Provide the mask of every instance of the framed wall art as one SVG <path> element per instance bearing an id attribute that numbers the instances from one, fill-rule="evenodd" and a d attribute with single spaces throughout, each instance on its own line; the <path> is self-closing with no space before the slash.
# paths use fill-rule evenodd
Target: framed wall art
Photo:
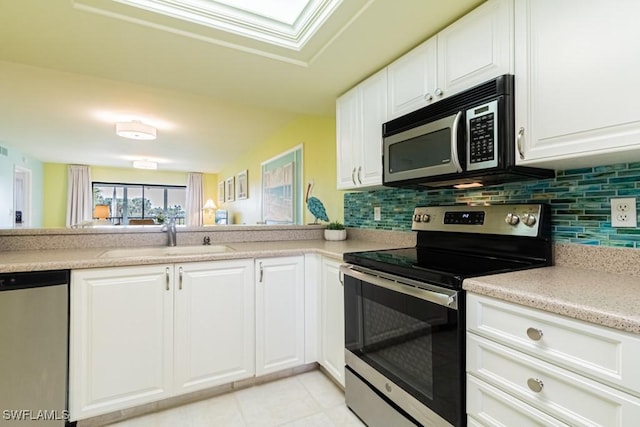
<path id="1" fill-rule="evenodd" d="M 218 207 L 219 206 L 226 202 L 225 193 L 225 181 L 222 181 L 218 182 L 218 195 L 217 199 L 218 203 Z"/>
<path id="2" fill-rule="evenodd" d="M 267 224 L 301 224 L 302 218 L 302 204 L 303 200 L 302 187 L 302 144 L 262 163 L 262 220 Z"/>
<path id="3" fill-rule="evenodd" d="M 238 173 L 236 177 L 237 183 L 236 181 L 237 195 L 237 200 L 243 200 L 248 198 L 248 170 L 243 171 Z"/>
<path id="4" fill-rule="evenodd" d="M 226 198 L 225 201 L 228 202 L 233 202 L 235 199 L 235 177 L 230 177 L 225 180 L 225 194 Z"/>

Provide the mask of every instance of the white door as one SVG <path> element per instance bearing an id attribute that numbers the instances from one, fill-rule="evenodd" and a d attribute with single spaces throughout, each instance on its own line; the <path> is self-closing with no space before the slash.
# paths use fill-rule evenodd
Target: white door
<path id="1" fill-rule="evenodd" d="M 521 164 L 545 164 L 562 168 L 589 166 L 631 161 L 640 158 L 640 109 L 638 103 L 640 88 L 638 73 L 640 66 L 640 26 L 637 21 L 640 14 L 640 1 L 620 1 L 613 4 L 606 0 L 594 0 L 586 2 L 579 0 L 522 0 L 515 3 L 515 21 L 516 131 L 521 131 L 521 140 L 524 159 L 518 159 Z"/>
<path id="2" fill-rule="evenodd" d="M 172 388 L 173 310 L 173 267 L 166 265 L 90 269 L 72 271 L 71 280 L 70 357 L 69 402 L 72 420 L 85 418 L 170 397 Z"/>
<path id="3" fill-rule="evenodd" d="M 513 0 L 490 0 L 443 30 L 437 36 L 438 50 L 438 81 L 444 97 L 449 96 L 490 80 L 500 75 L 513 73 Z"/>
<path id="4" fill-rule="evenodd" d="M 262 375 L 297 366 L 304 364 L 304 257 L 299 255 L 292 257 L 264 258 L 255 260 L 256 276 L 256 375 Z"/>
<path id="5" fill-rule="evenodd" d="M 394 119 L 438 100 L 435 91 L 437 83 L 437 39 L 433 37 L 406 54 L 389 65 L 387 69 L 388 75 L 388 90 L 389 102 L 388 119 Z"/>
<path id="6" fill-rule="evenodd" d="M 362 120 L 360 112 L 360 100 L 358 87 L 352 89 L 337 99 L 336 106 L 337 157 L 337 189 L 348 189 L 357 187 L 356 175 L 357 169 L 356 164 L 360 161 L 357 157 L 358 153 L 358 146 L 360 145 Z"/>
<path id="7" fill-rule="evenodd" d="M 345 347 L 344 320 L 344 289 L 340 281 L 339 272 L 340 262 L 323 257 L 321 272 L 321 354 L 320 363 L 331 376 L 344 387 L 345 365 L 344 351 Z"/>
<path id="8" fill-rule="evenodd" d="M 359 147 L 361 160 L 356 175 L 358 185 L 363 187 L 382 186 L 382 126 L 387 120 L 387 72 L 386 68 L 359 84 L 362 112 L 362 135 Z"/>
<path id="9" fill-rule="evenodd" d="M 175 312 L 175 383 L 176 393 L 184 393 L 235 381 L 253 376 L 255 356 L 254 347 L 254 260 L 233 260 L 231 261 L 201 262 L 176 265 Z"/>
<path id="10" fill-rule="evenodd" d="M 31 212 L 31 205 L 32 199 L 31 188 L 31 170 L 17 166 L 15 166 L 14 173 L 14 188 L 13 221 L 14 227 L 28 227 L 32 225 Z"/>

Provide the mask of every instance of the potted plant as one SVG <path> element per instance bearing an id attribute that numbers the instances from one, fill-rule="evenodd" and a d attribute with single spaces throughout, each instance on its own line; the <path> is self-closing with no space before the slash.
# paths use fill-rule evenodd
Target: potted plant
<path id="1" fill-rule="evenodd" d="M 329 223 L 324 231 L 324 236 L 326 240 L 345 240 L 347 237 L 347 231 L 344 225 L 338 221 L 334 221 Z"/>

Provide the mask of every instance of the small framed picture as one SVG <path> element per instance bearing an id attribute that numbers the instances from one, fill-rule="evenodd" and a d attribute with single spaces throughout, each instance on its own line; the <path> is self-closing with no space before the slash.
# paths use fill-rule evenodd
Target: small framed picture
<path id="1" fill-rule="evenodd" d="M 219 182 L 218 183 L 218 198 L 217 196 L 218 205 L 222 205 L 226 201 L 225 194 L 225 181 L 221 181 Z"/>
<path id="2" fill-rule="evenodd" d="M 228 202 L 233 202 L 235 199 L 235 177 L 230 177 L 225 180 L 225 193 L 226 197 L 225 201 Z"/>
<path id="3" fill-rule="evenodd" d="M 242 200 L 248 198 L 248 170 L 243 171 L 238 173 L 236 177 L 237 179 L 237 200 Z"/>

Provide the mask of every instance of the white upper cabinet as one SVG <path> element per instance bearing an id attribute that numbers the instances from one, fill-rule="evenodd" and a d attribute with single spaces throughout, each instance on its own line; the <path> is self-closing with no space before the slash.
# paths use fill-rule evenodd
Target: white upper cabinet
<path id="1" fill-rule="evenodd" d="M 490 0 L 388 66 L 389 119 L 393 119 L 484 82 L 500 75 L 513 72 L 513 0 Z"/>
<path id="2" fill-rule="evenodd" d="M 514 69 L 513 51 L 514 47 L 513 10 L 513 0 L 494 0 L 489 1 L 463 17 L 440 32 L 437 36 L 438 59 L 437 63 L 438 77 L 438 85 L 444 96 L 450 96 L 504 74 L 512 74 Z"/>
<path id="3" fill-rule="evenodd" d="M 640 2 L 632 0 L 613 2 L 605 0 L 582 1 L 578 0 L 520 0 L 516 2 L 515 17 L 516 132 L 519 132 L 520 164 L 542 165 L 561 169 L 640 160 L 640 83 L 638 72 L 640 65 L 640 26 L 636 20 L 640 13 Z"/>
<path id="4" fill-rule="evenodd" d="M 389 98 L 388 113 L 389 119 L 396 118 L 433 102 L 437 98 L 434 94 L 437 84 L 436 76 L 437 70 L 436 60 L 437 50 L 436 37 L 428 40 L 401 57 L 388 66 L 388 94 Z"/>
<path id="5" fill-rule="evenodd" d="M 387 99 L 387 70 L 383 69 L 340 97 L 336 104 L 336 116 L 338 173 L 337 182 L 338 189 L 357 189 L 382 185 L 382 124 L 386 121 Z"/>

